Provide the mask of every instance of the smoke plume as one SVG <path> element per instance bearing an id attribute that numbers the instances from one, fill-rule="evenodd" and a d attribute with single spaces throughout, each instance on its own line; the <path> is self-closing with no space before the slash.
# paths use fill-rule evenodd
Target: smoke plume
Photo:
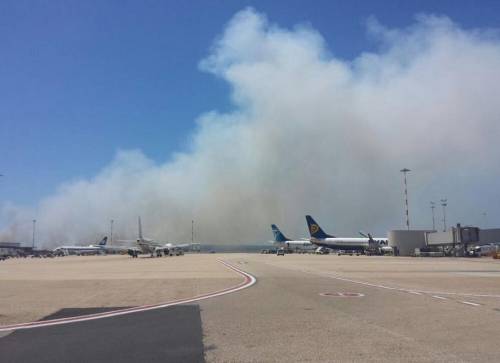
<path id="1" fill-rule="evenodd" d="M 213 243 L 248 243 L 271 240 L 270 223 L 277 223 L 289 237 L 307 237 L 304 215 L 310 213 L 331 233 L 353 235 L 360 229 L 384 235 L 387 230 L 403 226 L 403 190 L 400 169 L 409 167 L 410 216 L 414 228 L 428 228 L 432 225 L 429 201 L 448 197 L 451 222 L 479 224 L 482 211 L 488 211 L 489 219 L 500 216 L 500 194 L 496 183 L 500 174 L 500 101 L 500 39 L 496 30 L 466 30 L 445 17 L 423 15 L 416 17 L 415 23 L 405 29 L 388 29 L 374 19 L 368 20 L 367 33 L 378 49 L 347 60 L 335 58 L 335 44 L 327 45 L 323 37 L 309 25 L 285 30 L 251 8 L 236 14 L 215 41 L 207 57 L 200 62 L 200 69 L 222 79 L 230 85 L 233 111 L 226 113 L 211 111 L 199 117 L 188 151 L 176 155 L 163 164 L 153 162 L 139 150 L 119 150 L 112 162 L 92 179 L 68 183 L 29 210 L 9 204 L 2 208 L 10 226 L 2 234 L 7 239 L 30 240 L 31 227 L 19 227 L 36 216 L 40 242 L 47 248 L 64 241 L 88 242 L 107 232 L 109 220 L 114 218 L 117 236 L 134 239 L 137 234 L 137 216 L 142 215 L 145 236 L 165 241 L 190 241 L 191 221 L 195 220 L 196 239 Z"/>

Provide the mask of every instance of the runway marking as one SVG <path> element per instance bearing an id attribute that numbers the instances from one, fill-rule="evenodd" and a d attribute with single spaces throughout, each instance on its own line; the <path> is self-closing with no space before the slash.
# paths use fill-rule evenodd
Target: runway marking
<path id="1" fill-rule="evenodd" d="M 466 301 L 459 301 L 460 303 L 473 306 L 480 306 L 482 305 L 477 303 Z"/>
<path id="2" fill-rule="evenodd" d="M 465 293 L 451 292 L 437 291 L 419 290 L 403 288 L 395 287 L 363 281 L 346 278 L 336 275 L 315 272 L 307 270 L 302 270 L 302 272 L 310 273 L 343 281 L 357 284 L 389 290 L 398 291 L 419 295 L 427 294 L 432 295 L 448 295 L 470 297 L 481 297 L 496 298 L 500 298 L 500 295 L 492 294 L 483 294 Z"/>
<path id="3" fill-rule="evenodd" d="M 107 312 L 91 314 L 75 317 L 64 318 L 40 321 L 23 323 L 0 326 L 0 332 L 5 331 L 9 331 L 42 327 L 65 324 L 92 320 L 135 313 L 163 308 L 171 306 L 194 302 L 220 296 L 236 292 L 247 288 L 255 284 L 257 280 L 254 276 L 238 268 L 223 260 L 218 260 L 222 265 L 244 277 L 244 280 L 236 286 L 205 294 L 200 295 L 190 298 L 185 298 L 157 304 L 144 305 L 130 308 L 116 310 Z"/>
<path id="4" fill-rule="evenodd" d="M 343 292 L 336 292 L 332 293 L 326 292 L 324 292 L 319 294 L 320 296 L 331 297 L 364 297 L 365 295 L 361 293 Z"/>
<path id="5" fill-rule="evenodd" d="M 316 275 L 331 278 L 336 279 L 340 281 L 348 282 L 365 286 L 373 287 L 388 290 L 404 292 L 413 294 L 418 295 L 446 295 L 466 297 L 480 297 L 495 298 L 500 299 L 500 295 L 494 294 L 483 294 L 467 293 L 451 292 L 437 291 L 419 290 L 404 288 L 395 287 L 358 280 L 355 280 L 343 277 L 338 275 L 334 275 L 330 273 L 322 273 L 322 272 L 304 269 L 294 269 L 267 263 L 268 264 L 274 267 L 281 268 L 293 271 L 297 271 Z"/>
<path id="6" fill-rule="evenodd" d="M 432 295 L 433 298 L 444 300 L 448 300 L 449 299 L 441 296 L 436 295 Z"/>

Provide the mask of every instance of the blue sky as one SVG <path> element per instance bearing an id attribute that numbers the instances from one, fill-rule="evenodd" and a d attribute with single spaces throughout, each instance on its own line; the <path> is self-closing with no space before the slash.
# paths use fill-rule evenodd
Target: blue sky
<path id="1" fill-rule="evenodd" d="M 283 27 L 291 27 L 298 23 L 308 23 L 322 34 L 332 52 L 338 57 L 350 59 L 375 46 L 366 36 L 364 21 L 373 14 L 383 24 L 390 27 L 403 27 L 412 23 L 415 14 L 422 12 L 447 15 L 465 28 L 499 27 L 500 1 L 342 1 L 177 1 L 1 1 L 0 6 L 0 170 L 5 176 L 0 181 L 0 201 L 11 201 L 17 204 L 31 205 L 52 192 L 61 183 L 80 178 L 90 178 L 111 161 L 117 150 L 139 148 L 155 161 L 167 161 L 173 152 L 185 149 L 195 126 L 195 118 L 205 111 L 231 109 L 227 84 L 211 75 L 198 70 L 198 62 L 206 56 L 214 39 L 234 13 L 249 5 L 266 14 L 271 21 Z"/>

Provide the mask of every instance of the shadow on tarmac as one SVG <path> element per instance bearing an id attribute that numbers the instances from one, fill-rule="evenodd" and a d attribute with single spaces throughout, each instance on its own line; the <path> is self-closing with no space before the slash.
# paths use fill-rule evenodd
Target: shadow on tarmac
<path id="1" fill-rule="evenodd" d="M 202 327 L 199 305 L 181 305 L 166 308 L 88 321 L 16 331 L 0 339 L 0 355 L 2 363 L 13 362 L 161 362 L 204 362 L 204 355 Z M 89 314 L 114 310 L 119 308 L 92 308 L 78 309 L 63 309 L 42 319 L 44 320 Z"/>

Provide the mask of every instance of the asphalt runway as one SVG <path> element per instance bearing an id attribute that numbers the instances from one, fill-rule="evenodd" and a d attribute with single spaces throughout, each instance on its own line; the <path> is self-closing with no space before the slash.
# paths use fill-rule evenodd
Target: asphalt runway
<path id="1" fill-rule="evenodd" d="M 196 361 L 221 362 L 493 362 L 500 362 L 500 351 L 497 347 L 500 334 L 500 263 L 491 259 L 428 259 L 387 257 L 287 255 L 283 257 L 251 254 L 218 254 L 209 258 L 221 258 L 234 266 L 255 276 L 258 280 L 255 285 L 226 295 L 213 297 L 190 304 L 71 324 L 17 331 L 0 339 L 0 355 L 2 362 L 85 361 L 113 361 L 132 362 L 155 361 L 182 362 Z M 90 311 L 60 310 L 58 317 Z M 186 260 L 182 268 L 190 272 L 190 264 L 205 260 Z"/>

